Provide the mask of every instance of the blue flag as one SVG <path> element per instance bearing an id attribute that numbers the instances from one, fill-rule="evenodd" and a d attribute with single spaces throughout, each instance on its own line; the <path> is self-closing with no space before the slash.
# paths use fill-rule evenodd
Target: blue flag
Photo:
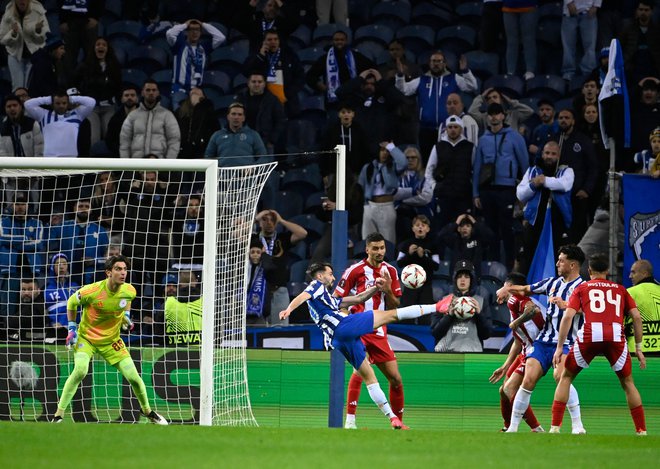
<path id="1" fill-rule="evenodd" d="M 545 278 L 555 276 L 555 263 L 552 231 L 551 208 L 549 203 L 545 215 L 543 227 L 527 277 L 529 284 L 537 282 Z M 546 295 L 536 295 L 531 298 L 540 306 L 542 311 L 545 312 L 547 301 Z"/>
<path id="2" fill-rule="evenodd" d="M 599 104 L 599 116 L 602 140 L 606 149 L 609 149 L 609 145 L 606 124 L 612 123 L 612 119 L 618 116 L 604 116 L 607 111 L 603 105 L 604 101 L 616 96 L 621 96 L 623 100 L 623 122 L 618 122 L 617 126 L 623 125 L 624 135 L 624 147 L 629 149 L 631 138 L 630 109 L 629 100 L 625 76 L 623 54 L 620 43 L 617 39 L 612 39 L 609 51 L 609 59 L 608 70 L 606 75 L 598 98 Z"/>

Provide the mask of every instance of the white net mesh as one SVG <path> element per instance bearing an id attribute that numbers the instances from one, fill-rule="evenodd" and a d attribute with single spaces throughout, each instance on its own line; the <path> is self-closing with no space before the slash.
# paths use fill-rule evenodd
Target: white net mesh
<path id="1" fill-rule="evenodd" d="M 132 259 L 129 281 L 138 292 L 130 311 L 137 328 L 123 338 L 146 385 L 151 407 L 174 423 L 210 423 L 222 425 L 256 425 L 250 408 L 245 358 L 245 272 L 251 223 L 264 184 L 275 164 L 218 170 L 217 191 L 210 192 L 204 170 L 181 172 L 161 160 L 135 170 L 143 163 L 107 160 L 107 168 L 85 171 L 38 169 L 39 159 L 32 159 L 33 169 L 0 170 L 2 181 L 2 223 L 0 235 L 0 401 L 0 420 L 44 420 L 55 412 L 62 388 L 73 367 L 73 354 L 63 346 L 67 332 L 66 300 L 79 286 L 105 279 L 103 264 L 108 255 L 121 253 Z M 67 418 L 82 422 L 139 422 L 141 409 L 129 384 L 115 368 L 96 355 L 67 412 Z M 205 213 L 217 200 L 214 230 L 205 229 Z M 205 252 L 204 234 L 211 238 Z M 207 261 L 212 256 L 218 257 L 214 266 Z"/>

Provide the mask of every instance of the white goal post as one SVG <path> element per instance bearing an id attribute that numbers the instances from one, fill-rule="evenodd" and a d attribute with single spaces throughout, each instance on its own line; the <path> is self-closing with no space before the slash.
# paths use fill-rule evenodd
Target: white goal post
<path id="1" fill-rule="evenodd" d="M 130 281 L 138 290 L 139 317 L 134 317 L 139 330 L 124 338 L 147 387 L 151 406 L 171 422 L 207 425 L 256 425 L 250 402 L 247 378 L 245 326 L 247 267 L 252 222 L 261 192 L 276 163 L 219 169 L 216 159 L 198 160 L 55 158 L 0 157 L 3 219 L 0 254 L 0 281 L 4 292 L 0 326 L 0 420 L 43 420 L 52 414 L 66 377 L 73 367 L 72 354 L 63 347 L 63 327 L 59 327 L 55 315 L 63 301 L 62 292 L 99 279 L 99 267 L 114 245 L 133 262 Z M 140 421 L 138 404 L 120 373 L 96 357 L 66 413 L 75 421 L 133 422 Z M 25 201 L 28 222 L 16 223 L 16 204 Z M 189 321 L 169 311 L 172 297 L 188 315 Z M 79 205 L 83 199 L 92 200 L 86 220 Z M 193 303 L 201 305 L 201 321 L 194 319 Z M 63 259 L 67 261 L 66 278 L 59 270 Z M 201 289 L 196 296 L 195 283 L 201 277 Z M 26 324 L 24 314 L 27 309 L 33 315 Z M 40 320 L 34 311 L 44 312 Z"/>

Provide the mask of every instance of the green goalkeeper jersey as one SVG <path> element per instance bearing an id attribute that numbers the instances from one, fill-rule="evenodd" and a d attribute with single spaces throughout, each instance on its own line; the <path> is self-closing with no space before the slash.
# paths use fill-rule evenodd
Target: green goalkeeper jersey
<path id="1" fill-rule="evenodd" d="M 84 286 L 77 291 L 68 299 L 67 310 L 77 310 L 80 305 L 83 309 L 79 329 L 79 335 L 94 345 L 105 345 L 113 343 L 119 339 L 121 326 L 125 311 L 130 310 L 131 302 L 136 296 L 136 291 L 134 287 L 127 283 L 122 284 L 114 294 L 107 288 L 107 279 L 88 285 Z"/>

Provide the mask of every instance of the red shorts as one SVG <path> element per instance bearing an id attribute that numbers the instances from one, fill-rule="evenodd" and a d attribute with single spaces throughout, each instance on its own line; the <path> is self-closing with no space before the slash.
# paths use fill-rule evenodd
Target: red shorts
<path id="1" fill-rule="evenodd" d="M 618 376 L 624 378 L 630 375 L 632 371 L 631 358 L 625 341 L 619 342 L 590 342 L 584 343 L 577 341 L 571 348 L 566 358 L 565 367 L 574 374 L 578 374 L 583 369 L 588 368 L 592 360 L 598 355 L 602 355 L 606 357 L 612 368 Z"/>
<path id="2" fill-rule="evenodd" d="M 514 372 L 524 376 L 525 366 L 525 359 L 526 357 L 524 353 L 520 353 L 513 362 L 507 370 L 506 377 L 509 378 Z"/>
<path id="3" fill-rule="evenodd" d="M 361 339 L 367 350 L 369 362 L 373 364 L 383 363 L 396 360 L 396 357 L 387 339 L 387 330 L 386 326 L 381 326 L 380 328 L 371 333 L 361 336 Z"/>

